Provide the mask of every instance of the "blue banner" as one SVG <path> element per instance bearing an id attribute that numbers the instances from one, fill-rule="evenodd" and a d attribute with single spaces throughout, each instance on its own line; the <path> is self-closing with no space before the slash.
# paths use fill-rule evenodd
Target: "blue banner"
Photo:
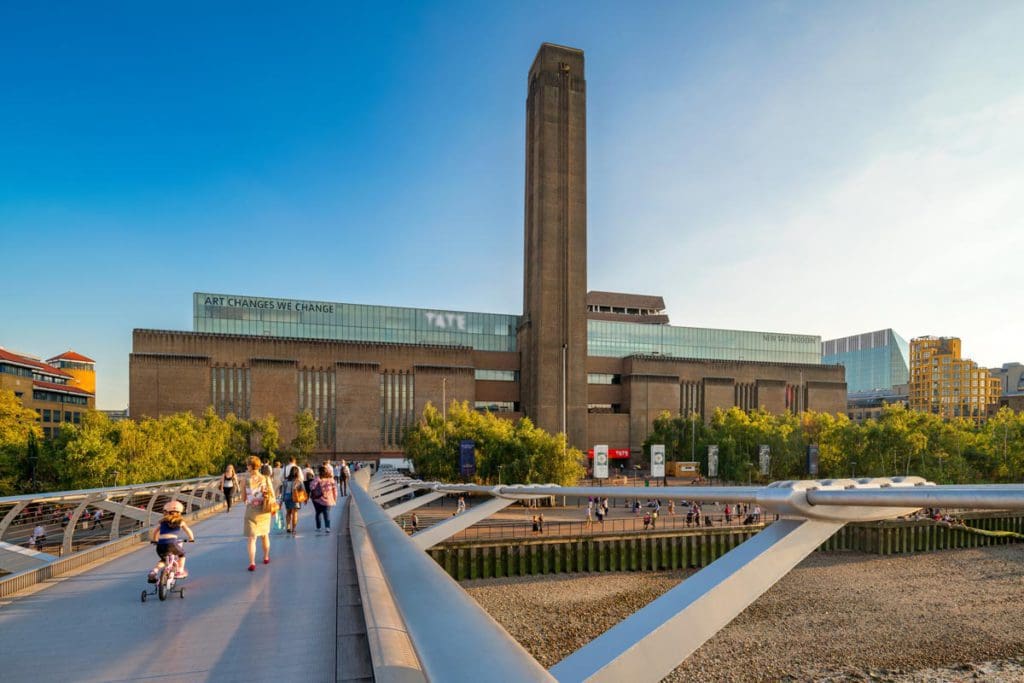
<path id="1" fill-rule="evenodd" d="M 475 442 L 472 440 L 461 440 L 459 446 L 459 465 L 461 476 L 465 478 L 470 478 L 476 474 L 475 447 Z"/>
<path id="2" fill-rule="evenodd" d="M 807 448 L 807 470 L 808 474 L 811 478 L 815 478 L 818 476 L 819 464 L 819 448 L 817 444 L 810 444 Z"/>

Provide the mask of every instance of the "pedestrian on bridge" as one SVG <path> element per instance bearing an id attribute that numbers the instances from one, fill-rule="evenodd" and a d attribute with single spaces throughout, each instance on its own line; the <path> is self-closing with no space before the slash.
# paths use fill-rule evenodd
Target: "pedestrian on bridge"
<path id="1" fill-rule="evenodd" d="M 342 459 L 340 465 L 340 474 L 339 483 L 341 496 L 348 496 L 348 484 L 351 473 L 350 468 L 345 459 Z"/>
<path id="2" fill-rule="evenodd" d="M 234 497 L 235 488 L 235 484 L 237 480 L 235 470 L 233 464 L 228 464 L 220 480 L 219 487 L 223 494 L 226 505 L 227 512 L 231 512 L 230 511 Z"/>
<path id="3" fill-rule="evenodd" d="M 270 564 L 270 530 L 271 516 L 275 512 L 276 500 L 274 488 L 270 478 L 260 473 L 261 461 L 257 456 L 250 456 L 247 460 L 248 474 L 245 487 L 245 499 L 246 505 L 243 530 L 247 540 L 249 565 L 248 571 L 255 571 L 255 551 L 257 538 L 261 539 L 263 551 L 263 564 Z"/>
<path id="4" fill-rule="evenodd" d="M 319 477 L 312 482 L 310 496 L 314 505 L 316 528 L 318 533 L 321 528 L 321 517 L 323 518 L 325 534 L 330 532 L 330 514 L 337 500 L 337 485 L 329 469 L 323 467 Z"/>
<path id="5" fill-rule="evenodd" d="M 295 467 L 288 470 L 288 475 L 282 487 L 282 498 L 286 512 L 286 532 L 294 534 L 297 526 L 298 512 L 304 502 L 309 498 L 303 485 L 300 470 Z"/>

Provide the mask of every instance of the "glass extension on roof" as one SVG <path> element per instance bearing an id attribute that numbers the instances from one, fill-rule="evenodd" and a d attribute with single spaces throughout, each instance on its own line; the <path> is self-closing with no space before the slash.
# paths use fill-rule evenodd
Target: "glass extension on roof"
<path id="1" fill-rule="evenodd" d="M 907 384 L 909 375 L 908 365 L 909 351 L 907 342 L 891 329 L 887 329 L 826 341 L 822 343 L 823 363 L 844 365 L 848 392 L 868 392 L 882 390 L 889 390 L 898 385 Z"/>
<path id="2" fill-rule="evenodd" d="M 354 341 L 465 346 L 488 351 L 516 351 L 516 330 L 521 316 L 513 315 L 366 305 L 206 293 L 196 292 L 194 296 L 194 332 Z"/>
<path id="3" fill-rule="evenodd" d="M 819 336 L 655 325 L 637 323 L 588 320 L 588 353 L 592 356 L 624 357 L 635 354 L 658 355 L 685 358 L 719 360 L 737 360 L 788 363 L 821 364 L 821 341 Z"/>

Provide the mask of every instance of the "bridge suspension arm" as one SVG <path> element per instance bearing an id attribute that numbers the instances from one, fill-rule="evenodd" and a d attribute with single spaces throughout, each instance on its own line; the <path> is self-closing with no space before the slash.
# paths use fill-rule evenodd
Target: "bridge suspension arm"
<path id="1" fill-rule="evenodd" d="M 578 682 L 658 681 L 669 673 L 839 529 L 844 523 L 803 520 L 782 520 L 772 524 L 762 531 L 558 663 L 550 671 L 561 683 Z"/>

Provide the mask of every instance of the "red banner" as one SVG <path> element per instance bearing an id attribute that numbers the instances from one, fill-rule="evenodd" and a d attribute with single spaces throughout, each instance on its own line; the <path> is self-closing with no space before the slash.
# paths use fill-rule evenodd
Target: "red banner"
<path id="1" fill-rule="evenodd" d="M 630 459 L 630 449 L 626 448 L 609 448 L 608 455 L 610 460 L 619 459 Z M 588 459 L 593 459 L 594 455 L 594 449 L 588 449 Z"/>

